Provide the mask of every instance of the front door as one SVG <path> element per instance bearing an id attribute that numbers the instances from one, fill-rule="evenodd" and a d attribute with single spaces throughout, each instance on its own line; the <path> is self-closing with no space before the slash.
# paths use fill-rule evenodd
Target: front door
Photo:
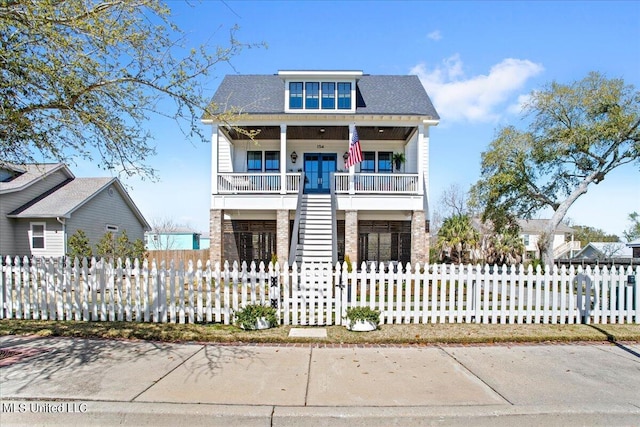
<path id="1" fill-rule="evenodd" d="M 331 174 L 336 171 L 337 163 L 337 156 L 335 153 L 331 154 L 319 153 L 305 153 L 304 158 L 304 168 L 305 178 L 304 193 L 330 193 L 331 178 Z"/>

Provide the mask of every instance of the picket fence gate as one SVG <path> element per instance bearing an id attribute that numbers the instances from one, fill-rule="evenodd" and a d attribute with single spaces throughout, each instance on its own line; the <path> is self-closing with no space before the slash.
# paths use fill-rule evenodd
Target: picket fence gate
<path id="1" fill-rule="evenodd" d="M 193 323 L 233 323 L 233 313 L 251 302 L 277 307 L 280 323 L 287 325 L 344 325 L 347 306 L 367 306 L 380 311 L 381 324 L 435 323 L 536 323 L 559 324 L 588 323 L 640 323 L 640 294 L 637 290 L 636 277 L 640 276 L 640 267 L 583 268 L 579 267 L 526 268 L 522 266 L 460 265 L 435 264 L 431 265 L 361 264 L 359 271 L 355 265 L 305 264 L 290 267 L 278 264 L 218 264 L 202 263 L 183 265 L 133 261 L 84 260 L 5 257 L 3 261 L 0 289 L 0 318 L 19 319 Z"/>

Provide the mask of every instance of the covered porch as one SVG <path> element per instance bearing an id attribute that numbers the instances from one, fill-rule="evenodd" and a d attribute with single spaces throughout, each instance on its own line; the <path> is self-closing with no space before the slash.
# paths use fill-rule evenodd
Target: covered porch
<path id="1" fill-rule="evenodd" d="M 212 139 L 213 150 L 212 163 L 212 195 L 255 194 L 297 194 L 302 187 L 303 193 L 370 194 L 400 194 L 423 195 L 428 175 L 428 126 L 413 122 L 405 126 L 357 125 L 346 123 L 342 126 L 302 125 L 290 125 L 244 126 L 239 128 L 215 126 Z M 363 161 L 355 166 L 345 167 L 350 142 L 357 127 L 363 157 Z"/>

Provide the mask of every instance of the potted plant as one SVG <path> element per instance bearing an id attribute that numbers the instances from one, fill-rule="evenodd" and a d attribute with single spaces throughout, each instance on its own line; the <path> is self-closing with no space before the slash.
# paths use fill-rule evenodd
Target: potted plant
<path id="1" fill-rule="evenodd" d="M 377 329 L 380 317 L 380 312 L 369 307 L 362 306 L 360 307 L 348 307 L 346 313 L 346 326 L 348 330 L 360 332 L 363 331 L 372 331 Z"/>
<path id="2" fill-rule="evenodd" d="M 392 156 L 392 160 L 395 165 L 396 170 L 399 171 L 401 167 L 401 165 L 406 161 L 404 153 L 400 152 L 398 153 L 394 153 Z"/>
<path id="3" fill-rule="evenodd" d="M 266 329 L 278 325 L 277 312 L 273 307 L 259 304 L 249 304 L 234 313 L 236 325 L 245 330 L 253 330 Z"/>

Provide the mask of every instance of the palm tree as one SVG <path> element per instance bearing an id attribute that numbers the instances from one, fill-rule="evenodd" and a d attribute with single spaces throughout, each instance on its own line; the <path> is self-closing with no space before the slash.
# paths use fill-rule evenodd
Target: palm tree
<path id="1" fill-rule="evenodd" d="M 468 262 L 475 257 L 475 251 L 480 240 L 478 232 L 472 227 L 469 215 L 455 215 L 445 219 L 438 233 L 438 241 L 437 245 L 440 250 L 442 260 L 448 259 L 453 262 L 460 263 Z"/>

